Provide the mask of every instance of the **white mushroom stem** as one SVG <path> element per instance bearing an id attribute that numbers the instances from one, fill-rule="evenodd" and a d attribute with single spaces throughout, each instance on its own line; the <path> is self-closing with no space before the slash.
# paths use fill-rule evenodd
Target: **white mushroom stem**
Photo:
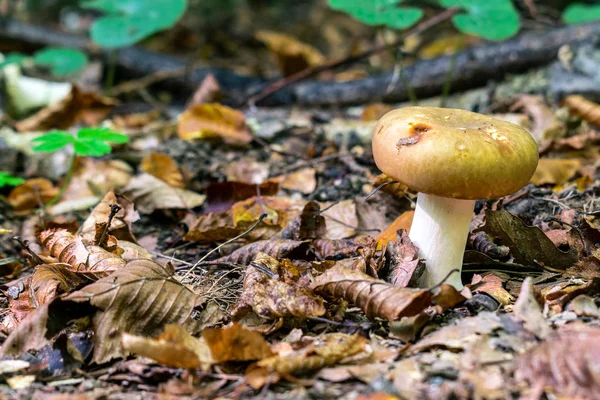
<path id="1" fill-rule="evenodd" d="M 415 212 L 410 232 L 409 237 L 420 249 L 419 256 L 426 262 L 426 270 L 419 283 L 423 287 L 431 287 L 441 282 L 453 268 L 461 271 L 464 253 L 475 203 L 475 200 L 460 200 L 419 193 Z M 460 290 L 463 286 L 461 280 L 460 273 L 454 273 L 445 281 Z"/>

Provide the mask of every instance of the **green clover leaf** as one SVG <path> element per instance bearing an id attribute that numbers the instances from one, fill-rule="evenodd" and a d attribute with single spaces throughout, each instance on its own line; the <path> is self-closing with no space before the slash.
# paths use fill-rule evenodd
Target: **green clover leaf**
<path id="1" fill-rule="evenodd" d="M 32 142 L 37 144 L 33 147 L 33 151 L 38 152 L 54 152 L 59 150 L 75 142 L 75 138 L 69 133 L 64 131 L 53 131 L 32 140 Z"/>
<path id="2" fill-rule="evenodd" d="M 568 6 L 564 11 L 562 17 L 563 21 L 568 24 L 577 24 L 595 21 L 600 19 L 600 4 L 592 5 L 588 5 L 581 3 L 573 3 Z"/>
<path id="3" fill-rule="evenodd" d="M 109 143 L 123 144 L 129 142 L 129 137 L 106 128 L 84 128 L 79 130 L 76 136 L 64 131 L 54 131 L 41 136 L 33 140 L 37 145 L 32 149 L 37 152 L 53 152 L 72 144 L 77 155 L 99 157 L 111 153 L 111 147 Z"/>
<path id="4" fill-rule="evenodd" d="M 424 14 L 422 10 L 416 7 L 398 6 L 404 0 L 329 0 L 329 5 L 332 9 L 348 13 L 355 19 L 368 25 L 379 26 L 385 26 L 396 29 L 404 29 L 409 27 L 420 20 Z"/>
<path id="5" fill-rule="evenodd" d="M 87 63 L 87 56 L 82 52 L 78 50 L 68 48 L 56 47 L 49 47 L 35 53 L 33 57 L 35 63 L 41 65 L 49 67 L 52 75 L 57 76 L 62 76 L 74 74 L 84 68 Z"/>
<path id="6" fill-rule="evenodd" d="M 0 188 L 6 186 L 16 186 L 21 184 L 25 182 L 25 180 L 21 178 L 13 176 L 7 172 L 3 171 L 0 171 Z"/>

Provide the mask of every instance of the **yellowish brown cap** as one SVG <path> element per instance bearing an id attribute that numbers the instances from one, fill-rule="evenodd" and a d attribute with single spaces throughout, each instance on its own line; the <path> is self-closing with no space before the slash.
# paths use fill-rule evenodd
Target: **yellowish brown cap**
<path id="1" fill-rule="evenodd" d="M 387 113 L 378 121 L 372 139 L 373 155 L 378 168 L 388 176 L 419 192 L 458 199 L 486 199 L 500 197 L 516 192 L 528 183 L 536 168 L 538 161 L 538 148 L 530 133 L 519 126 L 484 115 L 463 110 L 428 107 L 404 107 Z"/>

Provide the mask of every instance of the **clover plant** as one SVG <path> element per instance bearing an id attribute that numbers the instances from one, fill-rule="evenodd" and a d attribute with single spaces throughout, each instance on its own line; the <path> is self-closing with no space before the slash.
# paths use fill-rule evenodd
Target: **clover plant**
<path id="1" fill-rule="evenodd" d="M 58 201 L 71 180 L 75 166 L 76 156 L 90 156 L 97 157 L 112 153 L 110 143 L 122 144 L 129 142 L 129 137 L 106 128 L 84 128 L 79 130 L 76 136 L 66 131 L 52 131 L 41 136 L 33 140 L 34 146 L 32 151 L 39 152 L 55 152 L 65 147 L 72 145 L 75 155 L 73 156 L 71 164 L 64 181 L 59 192 L 47 205 L 52 205 Z"/>
<path id="2" fill-rule="evenodd" d="M 7 186 L 16 186 L 21 184 L 25 182 L 25 180 L 19 177 L 16 177 L 4 171 L 0 171 L 0 188 Z"/>

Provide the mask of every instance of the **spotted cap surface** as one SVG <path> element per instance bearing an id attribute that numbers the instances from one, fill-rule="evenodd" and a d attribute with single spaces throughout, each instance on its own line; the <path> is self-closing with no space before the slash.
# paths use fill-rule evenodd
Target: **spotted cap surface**
<path id="1" fill-rule="evenodd" d="M 463 110 L 428 107 L 405 107 L 388 112 L 378 121 L 373 134 L 372 143 L 374 159 L 379 169 L 388 176 L 419 192 L 458 199 L 487 199 L 500 197 L 516 192 L 528 183 L 536 168 L 538 161 L 538 147 L 530 133 L 519 126 L 484 115 Z"/>

